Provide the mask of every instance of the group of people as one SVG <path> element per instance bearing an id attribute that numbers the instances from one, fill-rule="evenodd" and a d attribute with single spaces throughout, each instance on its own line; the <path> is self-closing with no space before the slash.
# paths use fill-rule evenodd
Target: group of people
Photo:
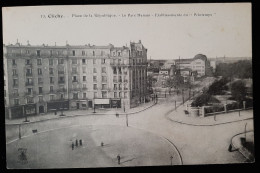
<path id="1" fill-rule="evenodd" d="M 75 142 L 75 147 L 82 146 L 82 140 L 81 138 L 78 142 L 77 138 Z M 72 150 L 74 150 L 74 142 L 72 142 Z"/>

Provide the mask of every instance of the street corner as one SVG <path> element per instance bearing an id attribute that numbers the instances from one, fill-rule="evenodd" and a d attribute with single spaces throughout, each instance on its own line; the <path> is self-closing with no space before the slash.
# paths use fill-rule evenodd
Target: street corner
<path id="1" fill-rule="evenodd" d="M 254 145 L 254 131 L 249 131 L 251 132 L 242 133 L 238 134 L 234 136 L 233 136 L 231 140 L 232 144 L 234 150 L 238 150 L 246 159 L 247 162 L 254 162 L 255 158 Z M 229 149 L 232 150 L 232 148 Z"/>

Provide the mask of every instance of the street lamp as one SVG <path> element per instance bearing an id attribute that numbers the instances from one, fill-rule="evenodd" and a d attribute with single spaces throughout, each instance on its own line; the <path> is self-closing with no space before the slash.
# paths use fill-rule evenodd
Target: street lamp
<path id="1" fill-rule="evenodd" d="M 19 124 L 19 139 L 21 139 L 21 130 L 20 127 L 21 129 L 21 124 Z"/>
<path id="2" fill-rule="evenodd" d="M 126 124 L 128 128 L 128 114 L 126 114 Z"/>
<path id="3" fill-rule="evenodd" d="M 184 103 L 184 89 L 182 89 L 182 93 L 183 105 Z"/>
<path id="4" fill-rule="evenodd" d="M 170 157 L 171 161 L 171 166 L 172 164 L 172 162 L 173 156 Z"/>
<path id="5" fill-rule="evenodd" d="M 245 125 L 245 144 L 246 142 L 246 130 L 247 122 Z"/>

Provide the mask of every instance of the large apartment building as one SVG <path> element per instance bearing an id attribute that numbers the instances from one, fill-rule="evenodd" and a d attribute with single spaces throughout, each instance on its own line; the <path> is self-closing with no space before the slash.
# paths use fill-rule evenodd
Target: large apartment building
<path id="1" fill-rule="evenodd" d="M 87 109 L 95 107 L 102 107 L 106 108 L 115 107 L 119 107 L 132 108 L 145 101 L 146 96 L 147 58 L 147 50 L 142 44 L 140 40 L 138 43 L 130 42 L 130 46 L 116 47 L 111 44 L 104 46 L 87 45 L 79 46 L 68 45 L 62 46 L 47 46 L 49 45 L 34 46 L 29 44 L 25 45 L 17 44 L 4 46 L 5 98 L 6 116 L 10 118 L 21 117 L 27 115 L 39 114 L 48 112 L 53 110 L 80 109 Z"/>

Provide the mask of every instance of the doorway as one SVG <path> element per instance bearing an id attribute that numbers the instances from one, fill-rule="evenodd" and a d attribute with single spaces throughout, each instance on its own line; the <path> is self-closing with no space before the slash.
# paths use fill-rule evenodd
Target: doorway
<path id="1" fill-rule="evenodd" d="M 44 106 L 39 106 L 39 113 L 44 113 Z"/>

